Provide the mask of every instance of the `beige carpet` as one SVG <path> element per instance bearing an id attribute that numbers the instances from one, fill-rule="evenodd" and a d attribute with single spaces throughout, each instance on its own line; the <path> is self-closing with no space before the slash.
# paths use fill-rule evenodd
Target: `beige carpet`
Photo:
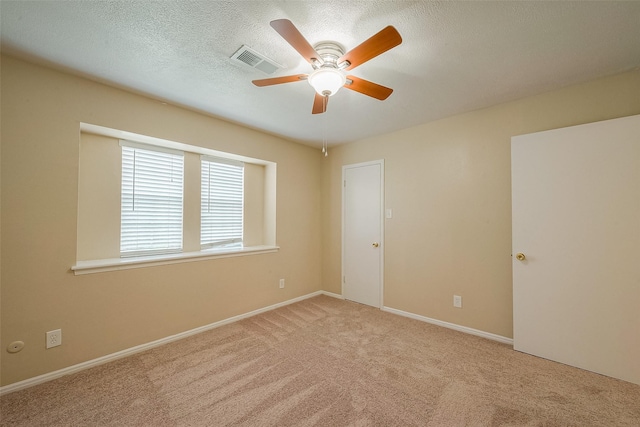
<path id="1" fill-rule="evenodd" d="M 124 359 L 1 397 L 1 425 L 61 426 L 139 425 L 154 426 L 286 426 L 616 426 L 640 426 L 640 386 L 613 379 L 513 351 L 509 346 L 383 312 L 366 306 L 321 296 L 263 314 Z"/>

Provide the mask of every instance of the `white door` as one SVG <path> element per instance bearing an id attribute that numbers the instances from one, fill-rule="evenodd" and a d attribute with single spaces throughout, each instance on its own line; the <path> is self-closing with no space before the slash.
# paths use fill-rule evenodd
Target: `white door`
<path id="1" fill-rule="evenodd" d="M 382 299 L 383 217 L 383 170 L 384 162 L 380 161 L 343 166 L 343 296 L 349 300 L 381 308 Z"/>
<path id="2" fill-rule="evenodd" d="M 513 273 L 514 349 L 631 382 L 640 384 L 640 116 L 629 117 L 516 137 L 512 139 Z M 524 254 L 524 260 L 515 259 L 518 253 Z"/>

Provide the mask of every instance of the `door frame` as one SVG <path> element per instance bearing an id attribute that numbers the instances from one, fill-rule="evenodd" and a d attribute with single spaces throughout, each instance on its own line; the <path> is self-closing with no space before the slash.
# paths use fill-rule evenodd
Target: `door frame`
<path id="1" fill-rule="evenodd" d="M 345 165 L 342 166 L 342 184 L 341 232 L 341 293 L 344 298 L 345 278 L 345 221 L 346 193 L 345 189 L 346 175 L 346 170 L 375 165 L 379 165 L 380 169 L 380 206 L 379 210 L 380 220 L 380 253 L 379 257 L 380 261 L 379 275 L 380 279 L 380 308 L 384 307 L 384 260 L 385 244 L 384 240 L 385 220 L 385 176 L 384 159 Z"/>

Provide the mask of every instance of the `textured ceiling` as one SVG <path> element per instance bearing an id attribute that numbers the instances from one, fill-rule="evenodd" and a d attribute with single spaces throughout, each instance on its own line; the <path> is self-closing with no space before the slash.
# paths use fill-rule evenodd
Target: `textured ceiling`
<path id="1" fill-rule="evenodd" d="M 311 145 L 319 145 L 325 136 L 330 145 L 388 132 L 631 69 L 640 66 L 640 2 L 438 2 L 404 1 L 105 1 L 4 1 L 0 2 L 2 51 L 16 56 L 49 64 L 104 82 Z M 268 25 L 272 19 L 289 18 L 312 45 L 325 39 L 340 42 L 348 51 L 389 24 L 395 26 L 403 38 L 403 43 L 349 73 L 395 89 L 385 102 L 345 89 L 330 98 L 326 114 L 312 115 L 313 90 L 305 81 L 261 88 L 253 86 L 250 80 L 271 77 L 259 71 L 233 63 L 228 59 L 243 43 L 286 67 L 273 76 L 310 72 L 310 65 Z"/>

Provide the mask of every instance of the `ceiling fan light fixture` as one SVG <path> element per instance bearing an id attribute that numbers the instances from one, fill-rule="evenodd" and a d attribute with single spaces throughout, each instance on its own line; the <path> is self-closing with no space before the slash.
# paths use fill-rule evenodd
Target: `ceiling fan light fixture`
<path id="1" fill-rule="evenodd" d="M 333 96 L 346 82 L 346 75 L 340 70 L 332 68 L 321 68 L 316 70 L 308 76 L 308 81 L 318 94 L 325 96 Z"/>

